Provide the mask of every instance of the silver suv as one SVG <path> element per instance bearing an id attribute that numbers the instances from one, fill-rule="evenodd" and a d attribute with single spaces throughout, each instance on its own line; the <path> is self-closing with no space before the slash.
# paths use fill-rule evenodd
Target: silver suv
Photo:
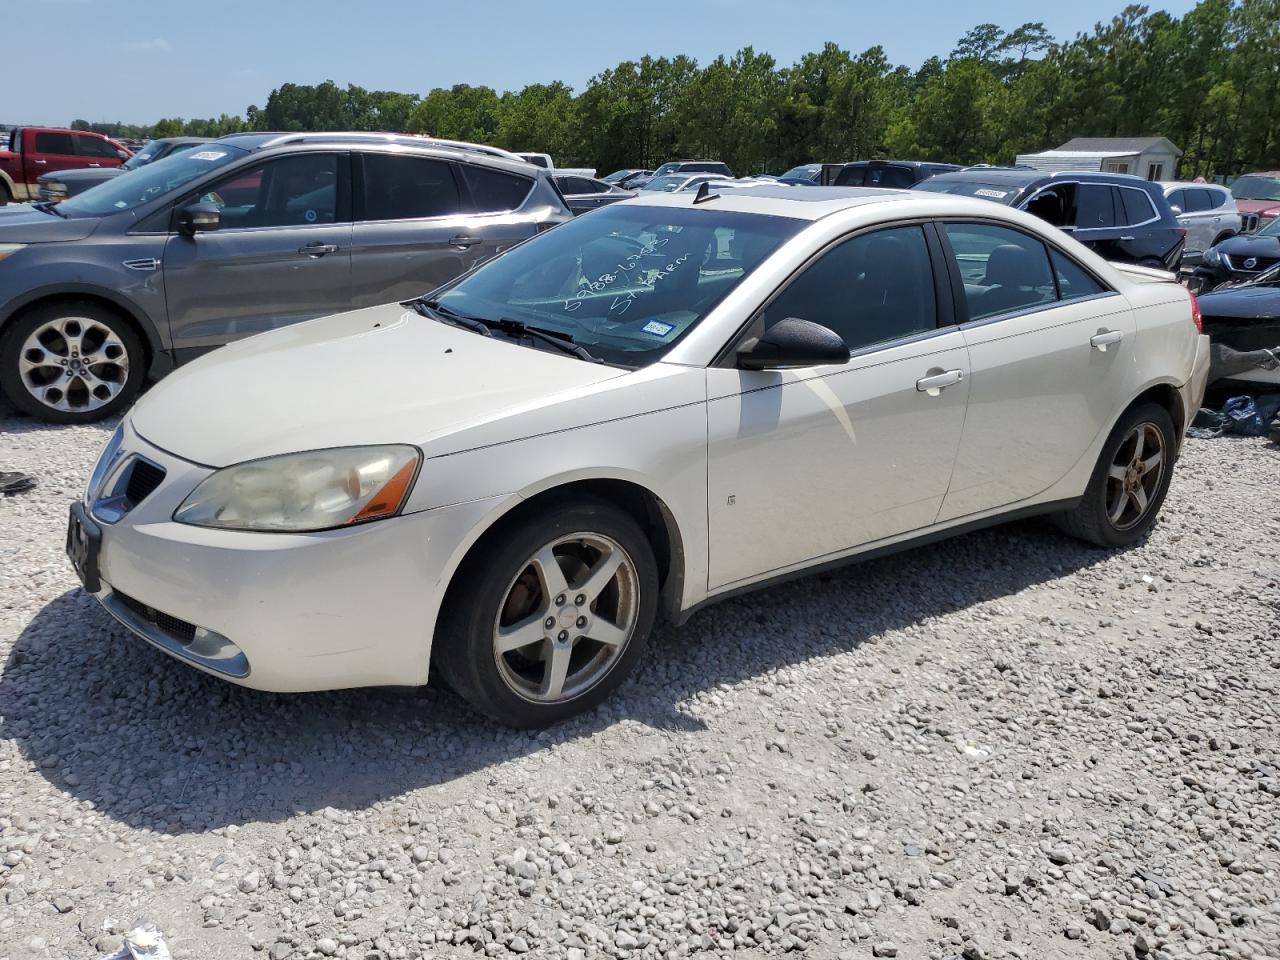
<path id="1" fill-rule="evenodd" d="M 18 408 L 46 420 L 71 424 L 107 416 L 129 403 L 146 380 L 231 340 L 334 312 L 419 296 L 542 230 L 573 217 L 545 171 L 484 147 L 389 134 L 237 134 L 161 160 L 55 205 L 40 204 L 0 214 L 0 388 Z"/>

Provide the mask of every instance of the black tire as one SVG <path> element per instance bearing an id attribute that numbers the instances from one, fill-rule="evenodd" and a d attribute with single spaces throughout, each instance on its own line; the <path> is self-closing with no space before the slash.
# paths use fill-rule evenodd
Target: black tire
<path id="1" fill-rule="evenodd" d="M 1211 246 L 1215 246 L 1237 235 L 1234 231 L 1226 231 L 1215 238 Z"/>
<path id="2" fill-rule="evenodd" d="M 0 333 L 0 389 L 15 406 L 34 417 L 51 423 L 76 424 L 91 422 L 115 414 L 131 403 L 143 385 L 146 365 L 142 341 L 131 323 L 120 314 L 93 301 L 64 300 L 35 307 L 17 316 Z M 68 341 L 53 338 L 44 354 L 51 379 L 39 386 L 29 386 L 20 368 L 24 345 L 33 333 L 47 324 L 63 321 L 83 321 L 79 326 L 86 348 L 98 343 L 103 349 L 104 360 L 88 366 L 88 372 L 101 381 L 101 387 L 92 388 L 87 380 L 71 377 L 65 389 L 56 369 L 69 369 L 61 360 L 70 358 Z M 65 401 L 66 409 L 53 405 L 60 396 Z M 91 389 L 100 389 L 105 396 L 93 396 Z M 108 332 L 114 341 L 104 340 Z"/>
<path id="3" fill-rule="evenodd" d="M 1154 524 L 1169 487 L 1176 458 L 1177 442 L 1174 425 L 1168 411 L 1158 404 L 1147 402 L 1132 408 L 1120 418 L 1103 447 L 1087 488 L 1079 504 L 1071 511 L 1056 515 L 1055 520 L 1061 529 L 1079 539 L 1107 548 L 1115 548 L 1131 545 L 1146 536 Z M 1118 458 L 1126 460 L 1135 431 L 1140 427 L 1148 427 L 1158 431 L 1162 444 L 1163 459 L 1161 473 L 1143 494 L 1146 500 L 1145 510 L 1131 521 L 1124 521 L 1126 514 L 1121 514 L 1121 524 L 1112 520 L 1109 507 L 1115 503 L 1128 478 L 1121 480 L 1110 476 L 1109 471 Z M 1134 508 L 1136 500 L 1129 496 L 1129 510 Z M 1148 433 L 1144 440 L 1144 447 L 1152 440 Z"/>
<path id="4" fill-rule="evenodd" d="M 4 206 L 11 202 L 12 196 L 6 183 L 0 182 L 0 206 Z"/>
<path id="5" fill-rule="evenodd" d="M 512 728 L 548 726 L 599 705 L 629 674 L 645 649 L 657 612 L 659 581 L 654 553 L 642 529 L 630 516 L 605 500 L 585 496 L 555 501 L 533 514 L 507 524 L 487 536 L 460 567 L 442 610 L 433 648 L 433 663 L 450 687 L 480 712 Z M 628 639 L 608 661 L 595 668 L 600 674 L 578 693 L 556 700 L 534 700 L 514 688 L 521 677 L 511 665 L 528 664 L 530 672 L 551 671 L 549 657 L 554 651 L 555 635 L 508 653 L 499 654 L 494 641 L 501 611 L 508 609 L 529 574 L 539 595 L 543 583 L 531 561 L 548 544 L 579 534 L 606 538 L 621 548 L 635 578 L 630 593 L 635 619 Z M 514 620 L 529 624 L 536 633 L 545 626 L 542 613 L 556 614 L 554 597 L 535 597 L 528 609 L 517 613 Z M 615 649 L 585 638 L 566 638 L 572 657 L 587 661 L 578 671 L 589 680 L 592 652 Z M 575 586 L 569 586 L 563 612 L 572 614 Z M 613 604 L 622 591 L 615 584 L 599 596 L 604 603 L 610 590 L 614 590 Z M 589 601 L 585 609 L 595 616 L 599 614 L 596 602 Z M 575 550 L 575 540 L 556 549 Z M 584 556 L 590 557 L 590 547 L 583 545 Z M 565 575 L 575 585 L 580 577 Z M 572 554 L 564 563 L 578 562 Z M 545 602 L 553 608 L 538 611 Z M 560 629 L 558 622 L 547 634 Z"/>

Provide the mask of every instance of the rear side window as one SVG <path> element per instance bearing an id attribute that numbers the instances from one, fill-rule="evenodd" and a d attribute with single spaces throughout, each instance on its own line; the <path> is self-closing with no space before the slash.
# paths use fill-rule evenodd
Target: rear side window
<path id="1" fill-rule="evenodd" d="M 406 155 L 364 154 L 363 159 L 364 180 L 363 201 L 363 220 L 370 221 L 413 219 L 457 215 L 461 208 L 458 188 L 449 163 L 437 160 Z"/>
<path id="2" fill-rule="evenodd" d="M 1187 198 L 1185 190 L 1176 190 L 1166 196 L 1171 207 L 1175 207 L 1182 212 L 1190 212 Z"/>
<path id="3" fill-rule="evenodd" d="M 557 183 L 562 193 L 569 195 L 575 195 L 593 192 L 589 181 L 584 178 L 572 176 L 564 176 L 557 178 Z"/>
<path id="4" fill-rule="evenodd" d="M 1135 225 L 1145 223 L 1154 219 L 1158 216 L 1149 196 L 1144 191 L 1131 188 L 1116 188 L 1118 202 L 1116 206 L 1118 219 L 1125 225 Z M 1123 216 L 1119 216 L 1122 210 Z"/>
<path id="5" fill-rule="evenodd" d="M 483 213 L 509 212 L 519 208 L 531 191 L 533 183 L 527 178 L 487 168 L 461 163 L 460 168 L 471 194 L 476 212 Z"/>
<path id="6" fill-rule="evenodd" d="M 118 159 L 116 148 L 106 141 L 95 137 L 76 136 L 76 144 L 81 155 Z"/>
<path id="7" fill-rule="evenodd" d="M 1095 278 L 1080 266 L 1057 250 L 1051 250 L 1050 254 L 1061 300 L 1066 301 L 1102 294 L 1108 291 Z"/>
<path id="8" fill-rule="evenodd" d="M 979 320 L 1000 314 L 1036 307 L 1057 300 L 1057 292 L 1045 246 L 1038 239 L 1009 228 L 986 224 L 948 223 L 945 228 L 953 256 L 964 284 L 970 320 Z"/>
<path id="9" fill-rule="evenodd" d="M 1076 219 L 1075 228 L 1083 230 L 1115 227 L 1116 223 L 1116 213 L 1113 201 L 1113 188 L 1105 184 L 1082 183 L 1077 186 Z"/>
<path id="10" fill-rule="evenodd" d="M 909 188 L 917 181 L 912 171 L 903 168 L 897 167 L 885 167 L 868 169 L 866 185 L 884 188 Z"/>
<path id="11" fill-rule="evenodd" d="M 789 317 L 805 319 L 829 328 L 840 335 L 853 350 L 937 328 L 937 314 L 932 269 L 923 229 L 917 225 L 882 230 L 854 237 L 829 250 L 792 282 L 764 312 L 765 329 Z"/>
<path id="12" fill-rule="evenodd" d="M 1186 193 L 1190 212 L 1204 212 L 1215 208 L 1221 204 L 1222 199 L 1220 195 L 1208 190 L 1200 189 L 1188 189 Z"/>
<path id="13" fill-rule="evenodd" d="M 37 132 L 35 139 L 35 148 L 34 152 L 39 153 L 61 155 L 74 155 L 73 135 L 69 133 L 43 132 Z"/>

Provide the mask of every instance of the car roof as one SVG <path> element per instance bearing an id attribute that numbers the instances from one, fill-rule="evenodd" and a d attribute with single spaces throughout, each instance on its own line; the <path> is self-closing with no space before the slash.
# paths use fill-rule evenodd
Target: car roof
<path id="1" fill-rule="evenodd" d="M 1159 185 L 1166 190 L 1185 189 L 1190 188 L 1211 189 L 1229 192 L 1228 188 L 1220 184 L 1214 183 L 1187 181 L 1158 181 Z"/>
<path id="2" fill-rule="evenodd" d="M 788 217 L 795 219 L 815 221 L 834 213 L 861 206 L 919 200 L 925 195 L 914 191 L 857 187 L 798 187 L 761 185 L 739 187 L 718 195 L 714 201 L 705 200 L 698 206 L 714 205 L 706 208 L 722 211 Z M 622 202 L 628 205 L 676 206 L 681 207 L 692 206 L 695 201 L 695 192 L 672 193 L 642 192 L 635 198 Z M 969 211 L 989 215 L 992 205 L 989 201 L 939 194 L 928 194 L 949 213 Z"/>
<path id="3" fill-rule="evenodd" d="M 944 182 L 957 181 L 971 182 L 1002 183 L 1026 186 L 1034 183 L 1064 180 L 1130 184 L 1136 186 L 1156 183 L 1134 175 L 1095 171 L 1050 171 L 992 167 L 979 169 L 969 168 L 938 174 L 934 179 Z"/>
<path id="4" fill-rule="evenodd" d="M 384 147 L 453 159 L 481 160 L 501 168 L 527 175 L 535 171 L 549 172 L 505 150 L 487 145 L 402 134 L 351 131 L 347 132 L 293 133 L 265 133 L 235 134 L 220 138 L 218 142 L 225 143 L 252 152 L 280 147 L 299 146 L 317 147 L 330 146 L 355 146 Z"/>

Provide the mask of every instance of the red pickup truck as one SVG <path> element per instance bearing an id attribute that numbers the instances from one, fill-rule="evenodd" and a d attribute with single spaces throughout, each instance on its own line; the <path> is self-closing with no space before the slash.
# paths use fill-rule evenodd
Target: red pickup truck
<path id="1" fill-rule="evenodd" d="M 0 206 L 12 201 L 23 201 L 37 198 L 39 175 L 54 171 L 92 167 L 118 167 L 133 154 L 120 144 L 100 134 L 87 131 L 51 128 L 19 127 L 9 132 L 8 149 L 0 151 Z"/>

